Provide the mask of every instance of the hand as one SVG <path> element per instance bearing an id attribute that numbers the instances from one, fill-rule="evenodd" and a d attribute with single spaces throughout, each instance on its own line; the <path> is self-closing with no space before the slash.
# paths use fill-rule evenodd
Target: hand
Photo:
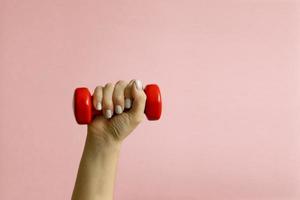
<path id="1" fill-rule="evenodd" d="M 102 115 L 97 116 L 92 123 L 88 125 L 88 134 L 94 136 L 103 143 L 111 145 L 112 144 L 118 144 L 122 142 L 138 125 L 144 118 L 144 112 L 146 100 L 146 95 L 143 90 L 142 82 L 138 80 L 132 80 L 128 83 L 124 81 L 118 81 L 115 85 L 111 83 L 107 83 L 104 87 L 100 86 L 97 86 L 94 91 L 93 98 L 93 104 L 96 110 L 102 111 Z"/>

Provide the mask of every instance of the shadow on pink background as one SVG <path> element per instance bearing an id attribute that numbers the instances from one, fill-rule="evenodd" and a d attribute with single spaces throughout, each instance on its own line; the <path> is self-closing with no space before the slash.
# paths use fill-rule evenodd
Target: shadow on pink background
<path id="1" fill-rule="evenodd" d="M 156 83 L 160 85 L 164 103 L 162 120 L 155 122 L 144 121 L 123 145 L 119 166 L 115 195 L 117 200 L 293 200 L 300 199 L 300 35 L 300 4 L 296 1 L 263 0 L 259 1 L 242 0 L 228 1 L 167 0 L 163 1 L 129 0 L 118 1 L 66 0 L 26 0 L 0 0 L 0 196 L 0 200 L 39 199 L 47 200 L 60 199 L 70 199 L 86 134 L 86 127 L 77 125 L 73 117 L 71 103 L 74 87 L 87 86 L 92 90 L 95 86 L 123 79 L 139 78 L 145 83 Z"/>

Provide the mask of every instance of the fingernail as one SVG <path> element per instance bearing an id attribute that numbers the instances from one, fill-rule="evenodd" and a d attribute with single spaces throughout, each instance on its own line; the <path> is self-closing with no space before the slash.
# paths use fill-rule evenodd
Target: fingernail
<path id="1" fill-rule="evenodd" d="M 141 90 L 142 88 L 142 82 L 139 80 L 135 80 L 135 85 L 137 90 Z"/>
<path id="2" fill-rule="evenodd" d="M 130 98 L 126 98 L 125 101 L 125 108 L 128 109 L 130 108 L 132 103 Z"/>
<path id="3" fill-rule="evenodd" d="M 101 102 L 98 102 L 96 106 L 96 108 L 99 112 L 102 108 L 102 106 Z"/>
<path id="4" fill-rule="evenodd" d="M 120 105 L 116 105 L 115 107 L 115 111 L 117 114 L 121 114 L 122 112 L 122 107 Z"/>
<path id="5" fill-rule="evenodd" d="M 112 117 L 112 111 L 108 109 L 107 111 L 106 109 L 105 116 L 107 119 L 108 119 Z"/>

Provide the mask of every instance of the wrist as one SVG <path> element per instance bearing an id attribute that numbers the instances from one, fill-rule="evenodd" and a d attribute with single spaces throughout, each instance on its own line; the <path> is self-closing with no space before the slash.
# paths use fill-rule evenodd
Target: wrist
<path id="1" fill-rule="evenodd" d="M 86 139 L 85 148 L 95 152 L 110 153 L 117 153 L 120 151 L 121 147 L 121 141 L 116 141 L 109 137 L 105 133 L 95 134 L 88 131 Z"/>
<path id="2" fill-rule="evenodd" d="M 93 134 L 88 132 L 84 148 L 83 154 L 81 159 L 74 191 L 74 199 L 88 199 L 93 196 L 96 197 L 96 196 L 102 199 L 112 199 L 111 195 L 113 194 L 113 190 L 117 164 L 119 158 L 119 154 L 121 146 L 121 143 L 117 143 L 115 142 L 111 143 L 106 142 L 99 137 L 100 134 Z"/>

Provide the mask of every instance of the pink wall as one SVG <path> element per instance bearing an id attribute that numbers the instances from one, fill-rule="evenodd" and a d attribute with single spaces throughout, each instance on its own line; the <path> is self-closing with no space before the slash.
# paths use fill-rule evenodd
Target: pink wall
<path id="1" fill-rule="evenodd" d="M 300 129 L 300 2 L 289 0 L 262 0 L 258 1 L 242 0 L 229 1 L 171 0 L 125 0 L 119 1 L 73 0 L 0 0 L 0 200 L 37 200 L 70 199 L 84 142 L 86 126 L 76 126 L 71 109 L 72 92 L 75 87 L 85 85 L 92 89 L 98 84 L 125 79 L 139 78 L 145 83 L 158 83 L 162 91 L 164 104 L 163 117 L 159 122 L 143 122 L 124 144 L 120 160 L 116 188 L 116 200 L 293 200 L 300 199 Z"/>

